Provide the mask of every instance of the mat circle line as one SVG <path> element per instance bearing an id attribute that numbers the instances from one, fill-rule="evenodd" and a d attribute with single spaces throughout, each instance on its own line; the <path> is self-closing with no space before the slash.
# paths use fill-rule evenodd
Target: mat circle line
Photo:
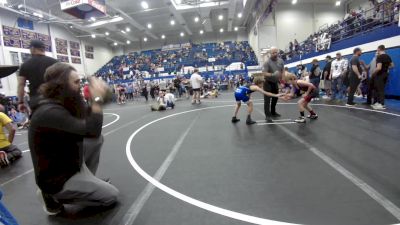
<path id="1" fill-rule="evenodd" d="M 232 107 L 235 105 L 223 105 L 221 106 L 214 106 L 190 110 L 180 112 L 159 118 L 155 120 L 149 122 L 145 124 L 135 131 L 128 139 L 126 146 L 126 154 L 129 161 L 133 168 L 145 179 L 157 188 L 178 199 L 185 202 L 198 207 L 214 213 L 234 219 L 254 224 L 273 225 L 296 225 L 298 224 L 271 220 L 241 213 L 222 208 L 217 206 L 206 203 L 181 193 L 163 184 L 155 179 L 141 168 L 136 161 L 133 156 L 131 149 L 132 142 L 134 137 L 141 131 L 145 128 L 153 124 L 165 119 L 184 114 L 210 109 L 223 108 L 228 107 Z M 359 110 L 373 112 L 400 117 L 400 114 L 398 114 L 382 111 L 353 107 L 349 107 L 337 105 L 321 104 L 311 104 L 317 106 L 322 106 L 340 108 L 346 108 L 352 110 Z M 280 105 L 297 105 L 297 103 L 280 103 Z M 255 103 L 255 105 L 261 105 L 264 103 Z"/>

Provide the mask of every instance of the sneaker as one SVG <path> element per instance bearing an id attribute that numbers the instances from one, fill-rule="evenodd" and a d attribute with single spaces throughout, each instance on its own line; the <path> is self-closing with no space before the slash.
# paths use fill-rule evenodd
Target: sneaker
<path id="1" fill-rule="evenodd" d="M 318 117 L 318 115 L 316 114 L 312 115 L 308 115 L 307 118 L 312 119 L 317 119 Z"/>
<path id="2" fill-rule="evenodd" d="M 346 103 L 346 106 L 349 107 L 353 107 L 357 104 L 353 103 Z"/>
<path id="3" fill-rule="evenodd" d="M 54 216 L 60 213 L 64 210 L 63 204 L 60 203 L 52 197 L 52 195 L 42 193 L 42 192 L 39 188 L 36 193 L 43 205 L 43 209 L 46 214 L 50 216 Z"/>
<path id="4" fill-rule="evenodd" d="M 247 119 L 246 122 L 247 125 L 251 125 L 256 123 L 257 122 L 250 119 Z"/>
<path id="5" fill-rule="evenodd" d="M 281 115 L 280 114 L 275 112 L 276 113 L 272 113 L 272 117 L 281 117 Z"/>
<path id="6" fill-rule="evenodd" d="M 295 120 L 295 122 L 300 123 L 306 123 L 306 122 L 305 118 L 301 116 L 300 118 L 299 116 L 299 118 Z"/>
<path id="7" fill-rule="evenodd" d="M 383 110 L 386 108 L 384 106 L 379 103 L 374 103 L 376 104 L 371 105 L 372 108 L 376 110 Z"/>
<path id="8" fill-rule="evenodd" d="M 240 119 L 235 118 L 237 117 L 232 117 L 232 121 L 231 119 L 232 123 L 236 123 L 240 121 Z"/>

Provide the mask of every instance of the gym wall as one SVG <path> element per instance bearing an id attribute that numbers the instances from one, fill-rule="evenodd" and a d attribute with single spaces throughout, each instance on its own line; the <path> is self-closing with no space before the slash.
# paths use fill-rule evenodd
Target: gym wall
<path id="1" fill-rule="evenodd" d="M 113 50 L 108 43 L 99 39 L 94 40 L 91 37 L 79 39 L 65 27 L 51 24 L 38 23 L 34 22 L 33 27 L 35 32 L 51 36 L 52 44 L 52 52 L 46 52 L 46 55 L 57 59 L 57 55 L 55 45 L 55 38 L 64 39 L 68 41 L 80 42 L 80 52 L 81 64 L 72 64 L 71 59 L 70 51 L 68 51 L 69 63 L 75 67 L 81 76 L 92 74 L 112 58 L 115 54 Z M 19 59 L 19 62 L 22 63 L 21 57 L 21 53 L 29 53 L 29 49 L 7 47 L 3 45 L 2 25 L 18 28 L 17 21 L 18 16 L 6 10 L 0 9 L 0 64 L 5 65 L 10 65 L 15 61 L 11 56 L 17 54 Z M 16 95 L 17 79 L 16 74 L 1 79 L 0 92 L 4 92 L 7 95 L 12 96 Z M 93 46 L 94 50 L 93 55 L 93 59 L 85 58 L 85 45 Z"/>

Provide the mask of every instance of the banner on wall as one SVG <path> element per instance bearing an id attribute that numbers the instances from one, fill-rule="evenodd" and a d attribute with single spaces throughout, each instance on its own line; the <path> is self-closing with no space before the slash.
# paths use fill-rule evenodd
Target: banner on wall
<path id="1" fill-rule="evenodd" d="M 88 52 L 94 52 L 94 47 L 93 46 L 85 45 L 85 51 Z"/>
<path id="2" fill-rule="evenodd" d="M 51 52 L 52 50 L 52 48 L 51 37 L 48 35 L 37 33 L 37 39 L 41 41 L 45 44 L 46 48 L 47 53 L 48 52 Z"/>
<path id="3" fill-rule="evenodd" d="M 31 54 L 27 53 L 21 53 L 21 55 L 22 63 L 23 63 L 30 59 L 31 58 Z"/>
<path id="4" fill-rule="evenodd" d="M 68 56 L 61 55 L 57 55 L 57 60 L 61 62 L 64 62 L 69 63 L 69 59 Z"/>
<path id="5" fill-rule="evenodd" d="M 80 47 L 80 44 L 78 42 L 70 41 L 69 40 L 70 44 L 70 49 L 78 49 L 79 51 Z"/>
<path id="6" fill-rule="evenodd" d="M 3 24 L 3 38 L 4 46 L 11 47 L 19 48 L 21 47 L 20 36 L 21 36 L 20 29 L 7 26 L 4 26 Z"/>
<path id="7" fill-rule="evenodd" d="M 70 52 L 71 56 L 75 56 L 80 57 L 80 51 L 79 50 L 71 49 L 70 48 Z"/>
<path id="8" fill-rule="evenodd" d="M 74 64 L 81 64 L 81 58 L 79 58 L 71 57 L 71 62 Z"/>
<path id="9" fill-rule="evenodd" d="M 67 40 L 57 38 L 55 39 L 56 47 L 56 52 L 59 54 L 68 55 L 67 48 L 68 48 L 68 44 Z"/>
<path id="10" fill-rule="evenodd" d="M 93 53 L 86 52 L 85 55 L 86 58 L 90 59 L 94 59 L 94 57 Z"/>
<path id="11" fill-rule="evenodd" d="M 17 24 L 19 28 L 29 29 L 30 30 L 34 30 L 33 23 L 33 21 L 23 18 L 19 17 L 17 20 Z"/>

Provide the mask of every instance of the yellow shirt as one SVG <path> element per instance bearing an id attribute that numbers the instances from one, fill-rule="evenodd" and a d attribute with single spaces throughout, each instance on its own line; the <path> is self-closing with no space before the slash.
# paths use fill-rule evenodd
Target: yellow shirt
<path id="1" fill-rule="evenodd" d="M 12 121 L 7 115 L 1 112 L 0 113 L 0 148 L 3 148 L 8 146 L 12 144 L 8 141 L 8 137 L 5 134 L 3 130 L 3 127 L 9 123 L 13 122 Z"/>

